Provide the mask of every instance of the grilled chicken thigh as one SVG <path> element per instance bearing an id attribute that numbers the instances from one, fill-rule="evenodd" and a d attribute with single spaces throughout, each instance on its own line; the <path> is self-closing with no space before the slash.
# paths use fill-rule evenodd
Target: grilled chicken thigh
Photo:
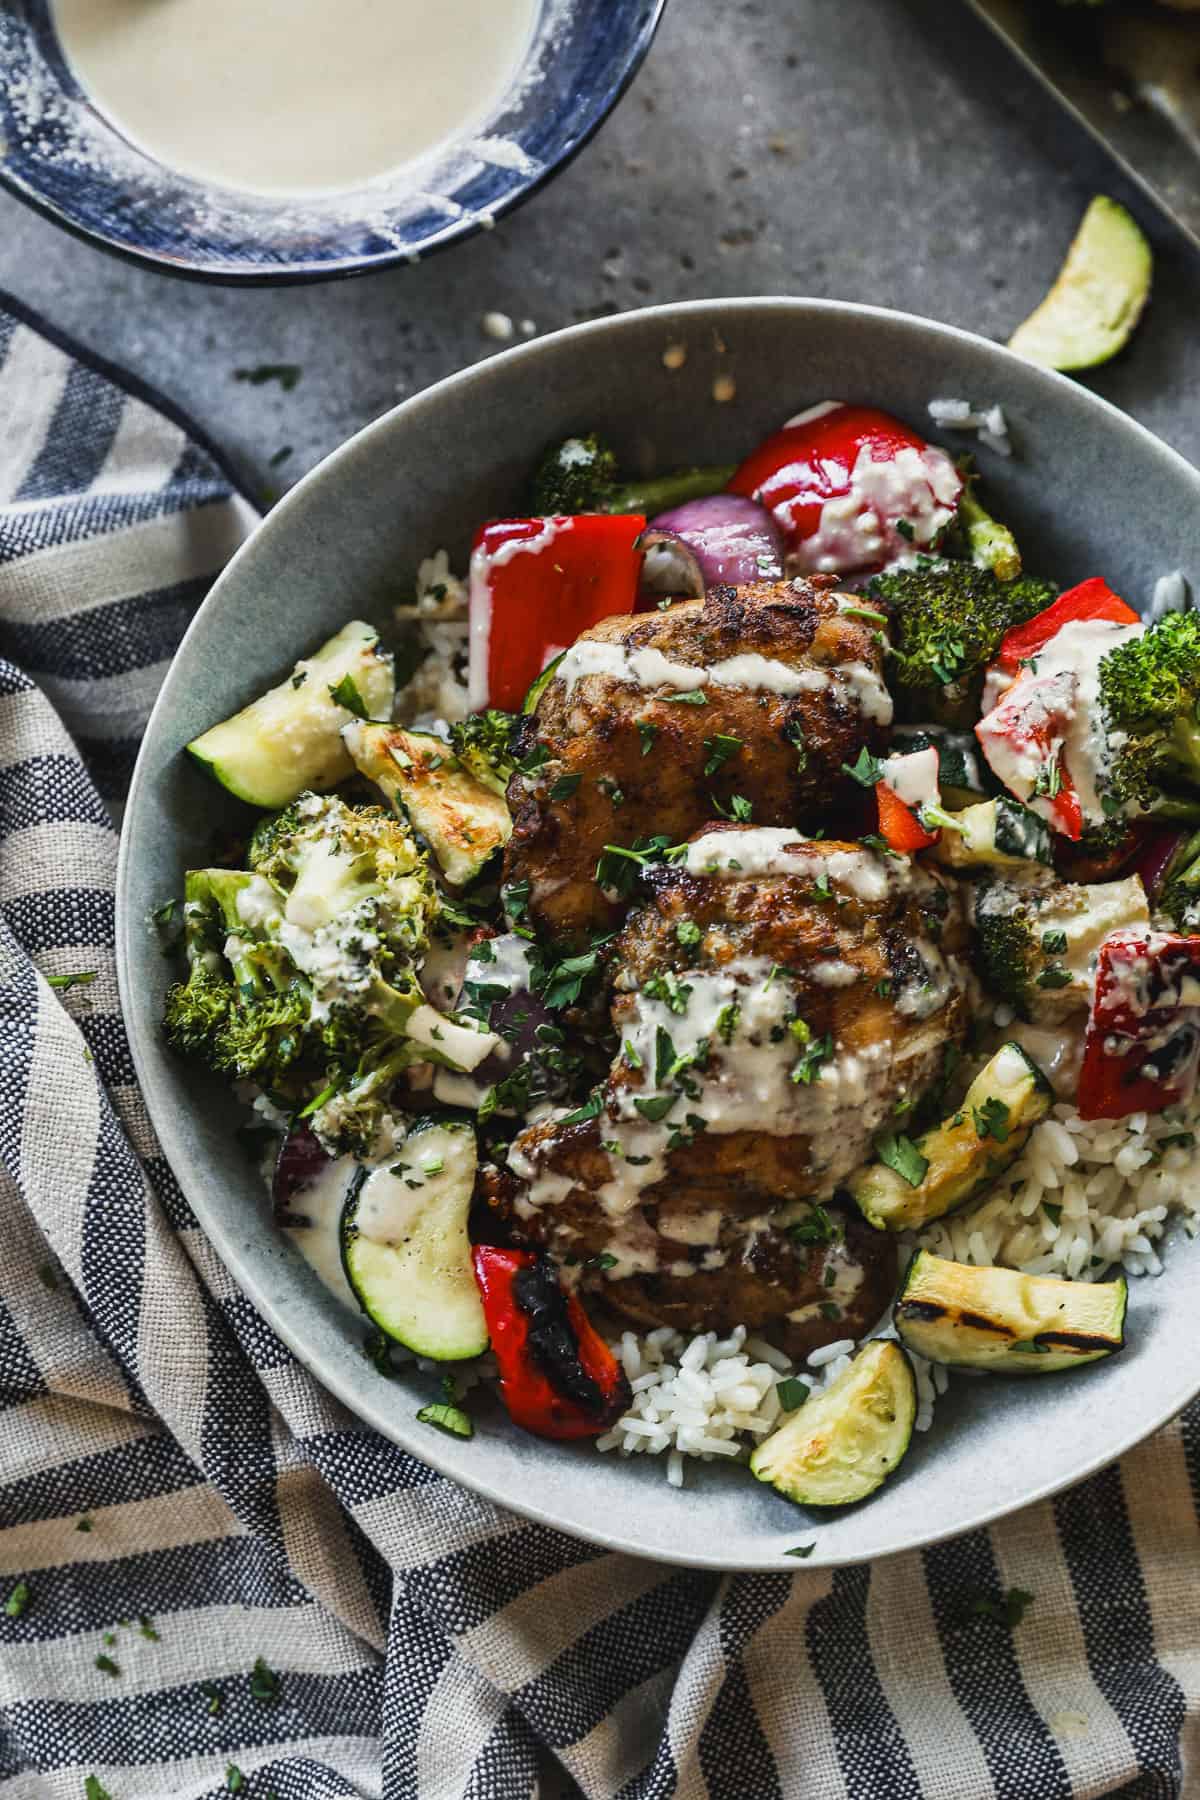
<path id="1" fill-rule="evenodd" d="M 675 603 L 667 611 L 609 618 L 586 632 L 564 656 L 525 729 L 524 762 L 531 773 L 514 775 L 507 794 L 514 824 L 503 867 L 506 884 L 529 884 L 529 915 L 541 933 L 567 946 L 580 947 L 593 932 L 613 929 L 623 913 L 619 899 L 594 880 L 605 845 L 629 846 L 658 834 L 679 844 L 709 819 L 749 805 L 755 824 L 789 826 L 834 818 L 851 830 L 864 795 L 841 771 L 864 744 L 878 748 L 891 717 L 891 701 L 881 679 L 882 649 L 871 623 L 838 609 L 854 601 L 830 591 L 831 578 L 814 578 L 712 589 L 703 600 Z"/>
<path id="2" fill-rule="evenodd" d="M 685 857 L 648 870 L 649 898 L 631 911 L 614 947 L 611 1018 L 620 1047 L 607 1080 L 588 1107 L 527 1126 L 510 1148 L 508 1168 L 519 1184 L 513 1204 L 524 1229 L 637 1321 L 727 1328 L 740 1320 L 766 1330 L 793 1353 L 862 1328 L 882 1309 L 893 1270 L 891 1241 L 843 1220 L 830 1230 L 815 1206 L 871 1154 L 872 1139 L 892 1116 L 937 1080 L 947 1046 L 963 1037 L 968 1010 L 959 955 L 965 934 L 956 899 L 936 874 L 857 844 L 807 840 L 791 830 L 712 826 L 690 841 Z"/>

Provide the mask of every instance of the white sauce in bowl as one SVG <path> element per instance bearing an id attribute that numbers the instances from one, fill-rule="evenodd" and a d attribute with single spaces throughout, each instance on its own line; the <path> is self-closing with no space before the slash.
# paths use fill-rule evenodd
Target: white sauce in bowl
<path id="1" fill-rule="evenodd" d="M 128 139 L 148 154 L 183 174 L 255 194 L 296 196 L 347 191 L 432 153 L 483 125 L 514 81 L 532 36 L 539 0 L 335 0 L 90 0 L 53 0 L 53 19 L 66 59 L 92 101 Z"/>

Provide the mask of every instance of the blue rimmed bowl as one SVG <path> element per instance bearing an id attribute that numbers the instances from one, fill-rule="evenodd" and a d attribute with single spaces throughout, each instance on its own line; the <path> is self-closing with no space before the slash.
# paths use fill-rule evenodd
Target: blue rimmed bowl
<path id="1" fill-rule="evenodd" d="M 68 68 L 54 32 L 47 0 L 8 0 L 0 9 L 0 182 L 52 221 L 114 253 L 180 275 L 220 282 L 265 285 L 332 279 L 411 262 L 487 227 L 543 185 L 582 148 L 624 92 L 651 43 L 666 0 L 541 0 L 537 28 L 523 64 L 496 111 L 473 132 L 418 169 L 402 169 L 352 191 L 303 199 L 251 196 L 176 173 L 128 141 L 93 105 Z"/>

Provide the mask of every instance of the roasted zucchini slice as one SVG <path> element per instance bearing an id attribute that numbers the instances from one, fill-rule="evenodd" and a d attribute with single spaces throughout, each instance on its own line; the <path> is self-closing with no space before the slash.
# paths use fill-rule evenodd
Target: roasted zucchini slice
<path id="1" fill-rule="evenodd" d="M 867 1221 L 875 1227 L 895 1231 L 915 1229 L 957 1207 L 978 1193 L 1018 1156 L 1035 1124 L 1048 1115 L 1054 1092 L 1038 1067 L 1016 1041 L 1002 1046 L 975 1079 L 956 1112 L 913 1142 L 892 1136 L 875 1140 L 880 1160 L 864 1167 L 851 1178 L 848 1188 Z"/>
<path id="2" fill-rule="evenodd" d="M 367 1316 L 389 1337 L 418 1354 L 438 1361 L 466 1359 L 484 1352 L 489 1339 L 473 1269 L 467 1227 L 474 1186 L 477 1156 L 474 1129 L 467 1123 L 428 1123 L 415 1126 L 397 1152 L 395 1164 L 373 1170 L 351 1193 L 343 1211 L 341 1227 L 342 1262 L 349 1283 Z"/>
<path id="3" fill-rule="evenodd" d="M 1109 360 L 1125 346 L 1138 322 L 1150 293 L 1153 269 L 1152 249 L 1140 227 L 1121 204 L 1102 194 L 1091 201 L 1063 265 L 1048 295 L 1009 339 L 1009 348 L 1044 367 L 1066 371 L 1091 368 Z"/>
<path id="4" fill-rule="evenodd" d="M 380 724 L 353 722 L 344 730 L 345 743 L 360 772 L 377 785 L 391 804 L 404 814 L 428 845 L 448 881 L 461 887 L 474 879 L 511 835 L 512 823 L 505 798 L 486 785 L 458 760 L 443 737 Z"/>
<path id="5" fill-rule="evenodd" d="M 1011 1269 L 962 1265 L 921 1250 L 910 1261 L 894 1311 L 894 1323 L 902 1341 L 911 1351 L 937 1363 L 1021 1374 L 1043 1374 L 1078 1366 L 1110 1355 L 1123 1348 L 1127 1295 L 1125 1276 L 1100 1284 L 1029 1275 Z"/>
<path id="6" fill-rule="evenodd" d="M 565 652 L 560 652 L 542 671 L 527 691 L 520 709 L 522 715 L 531 715 L 535 713 L 542 696 L 552 680 Z"/>
<path id="7" fill-rule="evenodd" d="M 958 830 L 945 829 L 929 853 L 932 858 L 953 868 L 1026 865 L 1032 862 L 1049 866 L 1053 862 L 1050 827 L 1036 814 L 1013 799 L 1001 796 L 985 802 L 968 806 L 954 815 Z"/>
<path id="8" fill-rule="evenodd" d="M 187 745 L 188 753 L 231 793 L 257 807 L 275 810 L 285 807 L 306 790 L 326 791 L 353 774 L 353 764 L 340 732 L 359 708 L 367 717 L 390 718 L 394 697 L 393 658 L 381 650 L 376 629 L 361 621 L 351 621 L 311 657 L 297 663 L 291 675 L 234 716 L 211 728 Z"/>
<path id="9" fill-rule="evenodd" d="M 861 1349 L 849 1366 L 830 1386 L 810 1399 L 756 1448 L 750 1460 L 751 1473 L 794 1502 L 811 1507 L 839 1506 L 862 1500 L 875 1491 L 901 1461 L 909 1445 L 916 1414 L 916 1387 L 912 1367 L 904 1350 L 892 1340 L 874 1340 Z"/>

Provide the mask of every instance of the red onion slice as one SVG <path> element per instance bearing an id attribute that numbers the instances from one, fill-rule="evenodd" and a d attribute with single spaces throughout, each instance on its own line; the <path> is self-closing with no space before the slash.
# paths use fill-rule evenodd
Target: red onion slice
<path id="1" fill-rule="evenodd" d="M 782 540 L 774 520 L 762 506 L 743 495 L 721 493 L 687 502 L 657 516 L 648 526 L 643 543 L 657 533 L 680 542 L 689 553 L 704 585 L 695 592 L 721 584 L 737 585 L 780 579 L 784 573 Z M 655 591 L 677 592 L 681 589 L 659 588 Z"/>

